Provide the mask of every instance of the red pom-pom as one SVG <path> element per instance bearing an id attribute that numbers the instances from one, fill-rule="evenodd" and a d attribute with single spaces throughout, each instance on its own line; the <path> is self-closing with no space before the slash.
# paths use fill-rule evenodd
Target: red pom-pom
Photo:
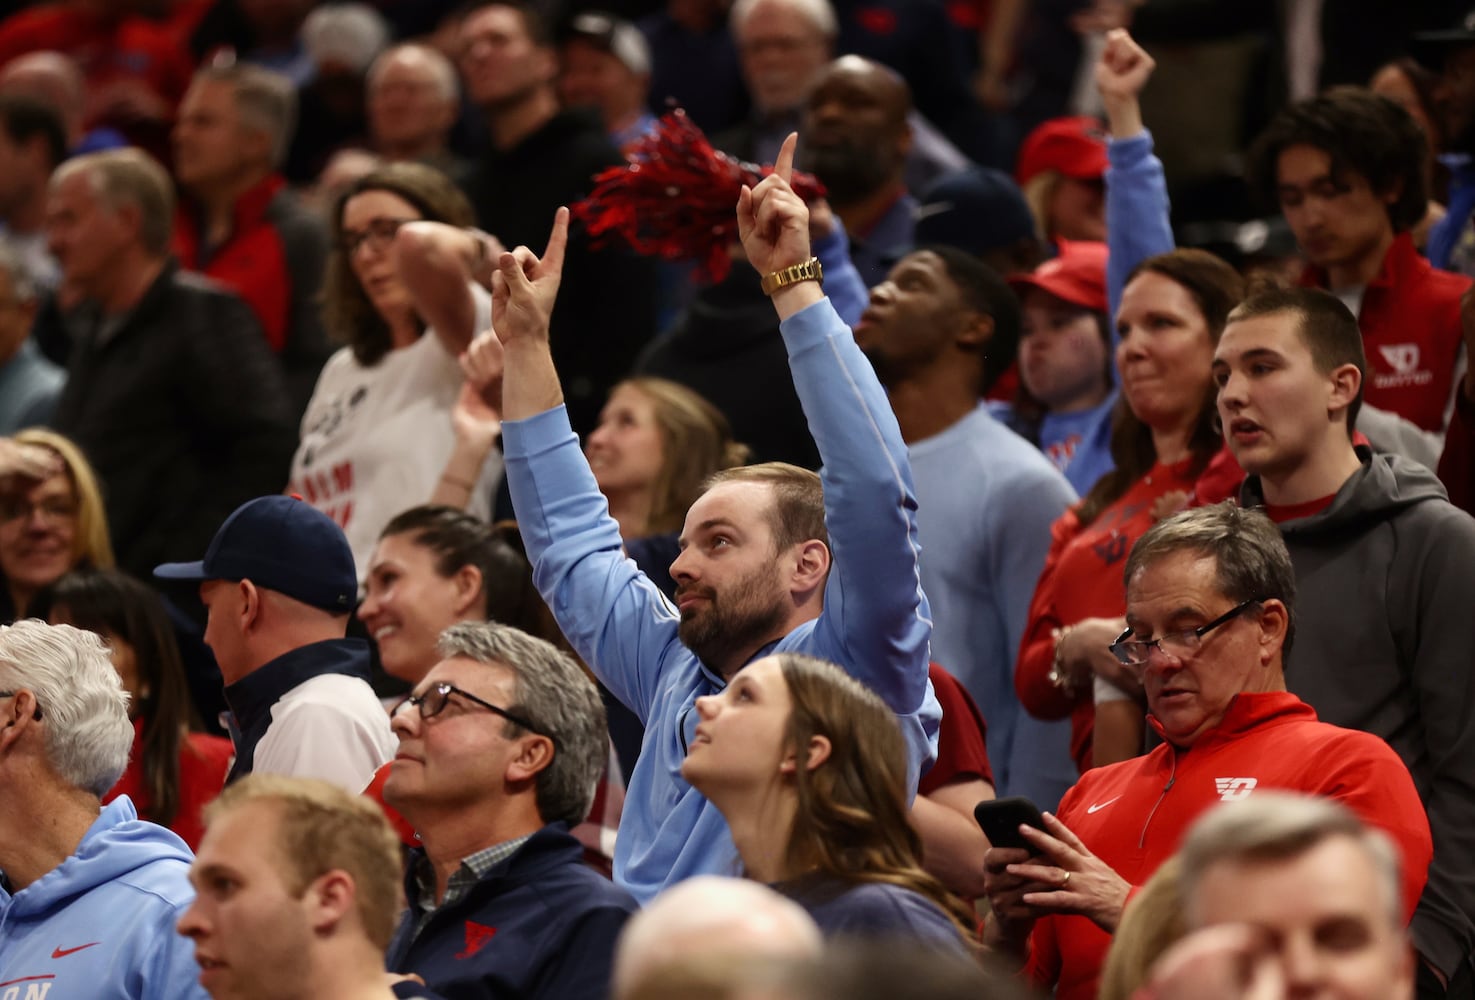
<path id="1" fill-rule="evenodd" d="M 742 185 L 754 186 L 773 169 L 743 162 L 714 149 L 700 129 L 679 108 L 663 116 L 654 130 L 628 150 L 626 166 L 610 167 L 598 175 L 590 195 L 572 208 L 574 218 L 581 221 L 597 246 L 617 235 L 639 253 L 673 261 L 694 260 L 703 275 L 716 282 L 724 278 L 730 266 L 729 247 L 737 238 L 736 207 Z M 824 197 L 824 187 L 810 174 L 794 171 L 790 186 L 806 202 Z"/>

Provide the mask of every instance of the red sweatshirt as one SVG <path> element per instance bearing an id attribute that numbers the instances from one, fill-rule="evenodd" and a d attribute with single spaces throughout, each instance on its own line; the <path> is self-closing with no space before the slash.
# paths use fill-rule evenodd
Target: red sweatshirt
<path id="1" fill-rule="evenodd" d="M 1064 796 L 1057 815 L 1089 849 L 1132 885 L 1140 885 L 1178 848 L 1189 826 L 1210 807 L 1268 789 L 1300 792 L 1335 799 L 1392 837 L 1402 855 L 1405 913 L 1411 915 L 1422 893 L 1433 843 L 1423 807 L 1406 767 L 1386 743 L 1376 736 L 1319 722 L 1313 709 L 1291 693 L 1239 694 L 1218 726 L 1204 733 L 1189 749 L 1179 749 L 1165 743 L 1144 756 L 1090 771 Z M 1094 999 L 1110 937 L 1085 916 L 1054 916 L 1038 920 L 1031 935 L 1027 974 L 1042 987 L 1057 986 L 1056 1000 Z"/>

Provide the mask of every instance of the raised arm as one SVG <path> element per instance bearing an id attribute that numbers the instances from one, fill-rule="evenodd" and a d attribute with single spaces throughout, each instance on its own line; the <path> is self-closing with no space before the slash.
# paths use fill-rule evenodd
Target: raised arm
<path id="1" fill-rule="evenodd" d="M 823 462 L 821 474 L 833 562 L 825 593 L 824 611 L 813 629 L 811 651 L 841 664 L 880 695 L 898 716 L 913 753 L 913 767 L 924 766 L 934 755 L 937 709 L 926 678 L 931 627 L 928 606 L 919 584 L 915 493 L 905 447 L 889 402 L 869 363 L 815 281 L 800 281 L 777 290 L 772 297 L 788 352 L 795 387 Z M 797 137 L 791 135 L 780 152 L 773 174 L 751 191 L 744 189 L 738 206 L 739 230 L 750 260 L 761 275 L 769 275 L 810 258 L 808 210 L 787 184 Z"/>
<path id="2" fill-rule="evenodd" d="M 475 330 L 475 308 L 470 285 L 485 268 L 487 260 L 502 249 L 495 239 L 480 232 L 436 222 L 408 222 L 396 233 L 393 249 L 396 267 L 418 313 L 434 331 L 452 356 L 460 355 L 479 331 Z"/>
<path id="3" fill-rule="evenodd" d="M 540 258 L 525 246 L 499 256 L 493 283 L 492 325 L 502 343 L 503 444 L 508 486 L 537 587 L 572 646 L 608 688 L 646 723 L 664 649 L 676 642 L 677 616 L 656 587 L 623 556 L 621 537 L 569 424 L 560 382 L 549 348 L 549 323 L 560 284 L 570 214 L 559 208 L 547 247 Z"/>
<path id="4" fill-rule="evenodd" d="M 1108 31 L 1105 48 L 1094 73 L 1107 115 L 1111 137 L 1108 149 L 1109 165 L 1105 178 L 1108 246 L 1108 291 L 1110 314 L 1114 321 L 1128 273 L 1143 259 L 1175 249 L 1163 164 L 1154 156 L 1151 136 L 1142 121 L 1139 97 L 1155 66 L 1154 61 L 1123 28 Z M 1113 321 L 1113 344 L 1116 339 Z"/>

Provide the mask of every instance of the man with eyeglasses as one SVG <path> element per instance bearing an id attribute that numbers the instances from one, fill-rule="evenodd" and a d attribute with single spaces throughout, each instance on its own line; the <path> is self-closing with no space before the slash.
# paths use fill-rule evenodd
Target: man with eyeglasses
<path id="1" fill-rule="evenodd" d="M 105 643 L 91 632 L 29 620 L 0 628 L 0 823 L 0 998 L 7 1000 L 206 1000 L 192 948 L 172 930 L 195 896 L 187 878 L 191 855 L 185 843 L 167 829 L 141 820 L 126 794 L 103 806 L 100 801 L 125 769 L 133 739 L 127 699 Z"/>
<path id="2" fill-rule="evenodd" d="M 332 519 L 298 497 L 274 495 L 243 503 L 220 527 L 201 561 L 158 565 L 153 574 L 160 579 L 196 582 L 208 615 L 203 640 L 211 648 L 222 675 L 235 756 L 228 783 L 253 772 L 322 779 L 358 794 L 393 753 L 394 741 L 385 713 L 369 684 L 369 650 L 366 640 L 345 637 L 358 589 L 353 556 L 343 532 Z"/>
<path id="3" fill-rule="evenodd" d="M 504 625 L 462 622 L 443 632 L 438 647 L 443 658 L 391 714 L 399 745 L 384 791 L 385 800 L 414 825 L 423 846 L 411 852 L 406 888 L 409 907 L 390 946 L 386 965 L 392 972 L 417 974 L 434 991 L 454 997 L 591 998 L 607 996 L 616 938 L 636 904 L 634 898 L 583 864 L 583 845 L 568 832 L 587 815 L 607 752 L 606 718 L 596 688 L 573 659 L 546 642 Z"/>
<path id="4" fill-rule="evenodd" d="M 1062 800 L 1058 816 L 1045 815 L 1045 831 L 1021 827 L 1031 849 L 991 848 L 986 857 L 986 884 L 992 912 L 984 937 L 992 949 L 1015 959 L 1038 985 L 1055 987 L 1059 1000 L 1093 998 L 1108 945 L 1130 896 L 1177 848 L 1194 819 L 1217 805 L 1273 788 L 1335 799 L 1393 838 L 1404 858 L 1402 897 L 1404 918 L 1412 914 L 1422 892 L 1433 846 L 1423 808 L 1409 772 L 1388 745 L 1374 736 L 1320 722 L 1311 708 L 1286 689 L 1283 658 L 1294 633 L 1295 575 L 1277 528 L 1264 514 L 1224 504 L 1192 510 L 1158 523 L 1135 544 L 1124 571 L 1128 629 L 1111 647 L 1118 659 L 1141 675 L 1153 728 L 1164 742 L 1144 756 L 1087 772 Z"/>

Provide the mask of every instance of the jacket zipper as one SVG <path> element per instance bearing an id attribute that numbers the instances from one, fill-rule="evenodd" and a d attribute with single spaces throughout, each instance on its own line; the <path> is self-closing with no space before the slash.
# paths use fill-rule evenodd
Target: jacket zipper
<path id="1" fill-rule="evenodd" d="M 1148 828 L 1157 810 L 1176 781 L 1176 767 L 1178 752 L 1174 747 L 1171 757 L 1170 775 L 1160 794 L 1159 798 L 1148 815 L 1144 823 L 1138 845 L 1139 850 L 1145 849 L 1145 839 Z"/>

